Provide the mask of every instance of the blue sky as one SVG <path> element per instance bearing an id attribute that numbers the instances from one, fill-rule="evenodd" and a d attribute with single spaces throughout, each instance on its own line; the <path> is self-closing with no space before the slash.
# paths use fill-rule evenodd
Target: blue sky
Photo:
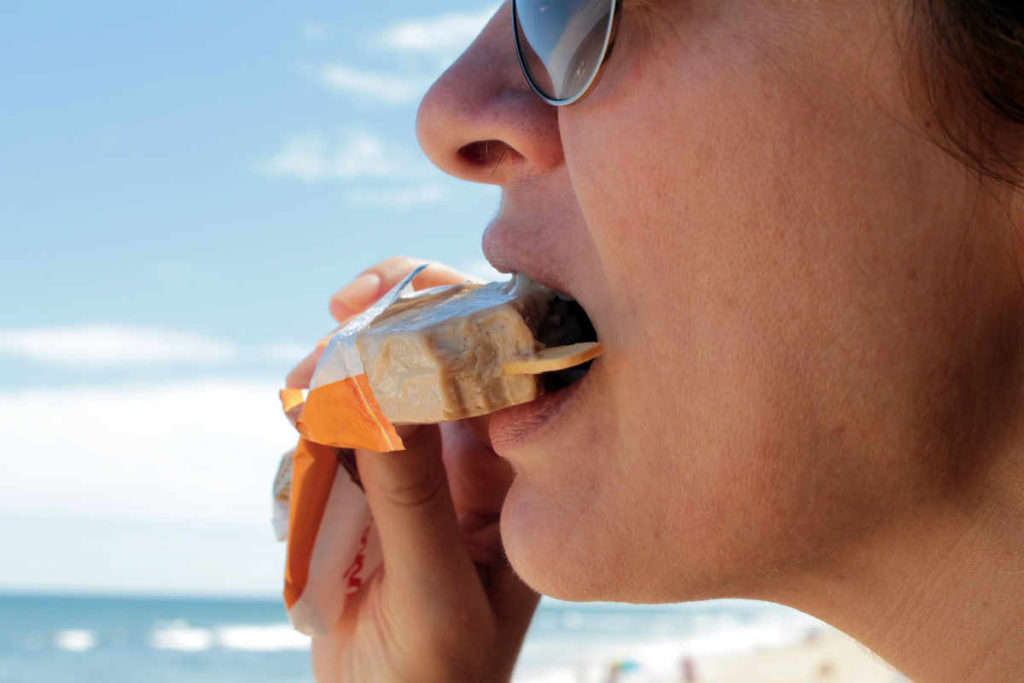
<path id="1" fill-rule="evenodd" d="M 486 277 L 479 235 L 497 206 L 498 191 L 449 179 L 430 165 L 417 147 L 412 126 L 419 96 L 480 28 L 496 4 L 462 0 L 439 4 L 336 2 L 8 2 L 0 5 L 0 286 L 6 297 L 0 316 L 0 535 L 23 561 L 0 563 L 0 587 L 275 594 L 279 589 L 281 553 L 270 532 L 268 490 L 277 457 L 294 439 L 276 404 L 275 391 L 292 362 L 331 326 L 326 299 L 362 268 L 395 252 L 438 259 Z"/>

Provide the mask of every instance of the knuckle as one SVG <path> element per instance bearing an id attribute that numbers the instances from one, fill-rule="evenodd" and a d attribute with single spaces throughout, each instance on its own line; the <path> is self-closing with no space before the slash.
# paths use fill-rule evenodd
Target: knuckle
<path id="1" fill-rule="evenodd" d="M 407 273 L 424 261 L 403 255 L 397 255 L 388 258 L 381 262 L 370 270 L 379 270 L 385 273 Z"/>
<path id="2" fill-rule="evenodd" d="M 432 262 L 419 258 L 415 258 L 404 255 L 393 257 L 387 271 L 388 276 L 396 282 L 403 278 L 416 268 L 422 265 L 430 265 Z"/>
<path id="3" fill-rule="evenodd" d="M 401 477 L 397 477 L 383 487 L 382 493 L 390 505 L 402 508 L 418 508 L 428 506 L 443 495 L 446 485 L 446 481 L 443 471 L 437 471 L 441 468 L 427 467 L 429 468 L 417 468 L 421 471 L 407 473 Z"/>
<path id="4" fill-rule="evenodd" d="M 303 375 L 301 371 L 301 366 L 297 366 L 288 373 L 285 378 L 285 386 L 288 388 L 306 388 L 302 386 L 303 382 Z"/>
<path id="5" fill-rule="evenodd" d="M 490 678 L 485 674 L 489 667 L 485 655 L 492 648 L 481 635 L 481 624 L 475 623 L 471 624 L 440 620 L 434 617 L 435 622 L 430 629 L 423 629 L 406 644 L 406 661 L 416 663 L 418 681 L 486 681 Z M 476 647 L 466 648 L 467 638 L 476 639 Z M 428 662 L 430 666 L 425 670 L 423 664 Z"/>
<path id="6" fill-rule="evenodd" d="M 291 388 L 305 388 L 309 383 L 313 370 L 323 351 L 319 344 L 317 349 L 306 356 L 288 372 L 285 378 L 286 387 Z"/>

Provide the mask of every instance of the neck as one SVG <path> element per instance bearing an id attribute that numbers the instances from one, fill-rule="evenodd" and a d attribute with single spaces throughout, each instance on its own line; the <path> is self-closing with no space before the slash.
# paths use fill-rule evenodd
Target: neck
<path id="1" fill-rule="evenodd" d="M 1018 680 L 1024 663 L 1024 425 L 989 463 L 981 482 L 940 502 L 921 507 L 910 519 L 896 521 L 883 536 L 876 535 L 804 580 L 798 593 L 782 596 L 780 600 L 821 618 L 855 637 L 913 680 L 923 683 L 953 681 L 965 683 Z"/>

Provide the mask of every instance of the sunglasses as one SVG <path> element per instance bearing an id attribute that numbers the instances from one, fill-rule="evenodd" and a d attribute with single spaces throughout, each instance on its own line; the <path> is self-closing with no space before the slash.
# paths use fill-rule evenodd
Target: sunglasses
<path id="1" fill-rule="evenodd" d="M 578 101 L 590 91 L 611 51 L 615 36 L 622 0 L 512 0 L 511 4 L 516 52 L 526 79 L 533 90 L 548 103 L 557 106 L 564 106 Z"/>

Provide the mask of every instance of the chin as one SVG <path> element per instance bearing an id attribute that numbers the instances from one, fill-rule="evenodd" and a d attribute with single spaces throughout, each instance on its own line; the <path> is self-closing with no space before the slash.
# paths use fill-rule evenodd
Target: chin
<path id="1" fill-rule="evenodd" d="M 581 556 L 595 558 L 595 552 L 587 552 L 578 529 L 573 534 L 573 524 L 569 521 L 565 510 L 552 508 L 539 493 L 517 476 L 507 494 L 501 514 L 501 535 L 506 554 L 512 567 L 524 582 L 542 594 L 559 599 L 573 601 L 589 601 L 603 599 L 600 582 L 594 575 L 597 563 L 581 561 Z"/>
<path id="2" fill-rule="evenodd" d="M 501 517 L 501 534 L 506 554 L 512 567 L 524 582 L 542 594 L 558 599 L 577 602 L 600 601 L 643 602 L 665 602 L 663 594 L 649 592 L 652 587 L 629 547 L 630 538 L 620 539 L 616 528 L 603 518 L 602 511 L 594 510 L 584 501 L 567 497 L 548 496 L 520 476 L 513 483 L 504 502 Z"/>
<path id="3" fill-rule="evenodd" d="M 759 597 L 772 568 L 778 566 L 777 547 L 768 528 L 730 544 L 719 528 L 709 534 L 694 533 L 692 518 L 674 531 L 663 526 L 655 536 L 638 535 L 634 530 L 644 525 L 640 519 L 624 520 L 615 509 L 636 509 L 624 500 L 599 510 L 590 503 L 596 497 L 579 495 L 577 490 L 546 490 L 520 475 L 515 479 L 504 502 L 501 517 L 501 534 L 508 561 L 521 579 L 539 593 L 558 599 L 577 602 L 608 601 L 644 604 L 682 602 L 722 598 Z"/>

